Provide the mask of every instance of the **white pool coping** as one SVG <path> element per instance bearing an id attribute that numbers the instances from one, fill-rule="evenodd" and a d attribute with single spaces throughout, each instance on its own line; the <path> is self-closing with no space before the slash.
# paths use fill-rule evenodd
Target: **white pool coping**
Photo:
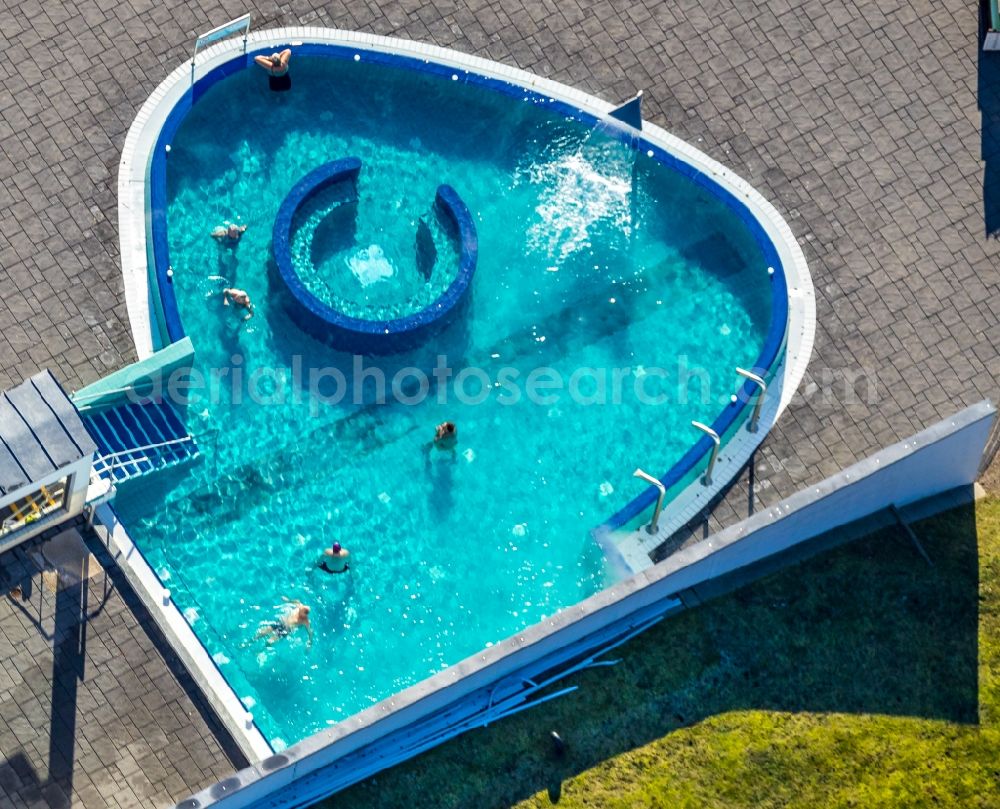
<path id="1" fill-rule="evenodd" d="M 695 516 L 744 467 L 790 400 L 803 377 L 812 351 L 816 324 L 815 292 L 805 257 L 784 217 L 759 193 L 733 171 L 656 125 L 644 120 L 641 134 L 646 140 L 699 170 L 740 199 L 757 219 L 775 247 L 784 269 L 788 292 L 788 313 L 785 354 L 771 382 L 758 431 L 752 434 L 743 427 L 721 448 L 712 485 L 707 487 L 696 481 L 676 496 L 664 509 L 656 535 L 638 531 L 616 535 L 613 540 L 627 568 L 636 573 L 653 565 L 648 553 Z M 191 61 L 187 61 L 170 73 L 143 104 L 127 133 L 119 166 L 118 182 L 120 247 L 127 309 L 136 350 L 140 361 L 154 352 L 151 290 L 149 284 L 149 251 L 147 205 L 147 181 L 152 152 L 168 115 L 192 84 Z M 247 51 L 284 44 L 314 43 L 357 48 L 360 55 L 367 51 L 393 54 L 429 61 L 512 83 L 579 108 L 613 126 L 629 129 L 607 114 L 616 106 L 592 95 L 517 68 L 440 47 L 392 37 L 311 26 L 252 31 L 247 40 Z M 191 650 L 184 660 L 201 669 L 200 686 L 210 689 L 209 700 L 231 713 L 235 711 L 227 694 L 236 696 L 209 659 L 207 672 L 200 657 Z M 244 50 L 241 38 L 218 42 L 199 53 L 193 76 L 195 81 Z M 240 743 L 261 757 L 271 750 L 254 725 Z M 665 469 L 650 472 L 663 476 Z M 738 380 L 734 373 L 734 393 Z"/>
<path id="2" fill-rule="evenodd" d="M 107 504 L 97 507 L 94 529 L 165 637 L 205 696 L 213 710 L 247 759 L 251 763 L 271 755 L 275 751 L 255 724 L 253 715 L 245 706 L 220 671 L 163 584 L 134 543 L 112 509 Z"/>

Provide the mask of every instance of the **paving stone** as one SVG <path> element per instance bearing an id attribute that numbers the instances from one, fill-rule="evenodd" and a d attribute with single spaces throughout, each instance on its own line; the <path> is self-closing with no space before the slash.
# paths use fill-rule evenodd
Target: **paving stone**
<path id="1" fill-rule="evenodd" d="M 165 807 L 226 776 L 244 763 L 219 728 L 185 672 L 175 666 L 172 670 L 157 646 L 159 636 L 134 594 L 102 575 L 89 581 L 87 610 L 102 602 L 104 608 L 89 621 L 69 612 L 42 583 L 31 553 L 41 542 L 35 541 L 0 556 L 0 591 L 8 592 L 10 581 L 30 585 L 32 596 L 26 603 L 0 597 L 0 657 L 7 675 L 0 684 L 0 806 L 53 808 Z M 138 707 L 152 690 L 165 689 L 155 702 L 170 706 L 170 712 L 156 715 Z M 81 636 L 85 641 L 82 668 L 74 655 Z M 103 565 L 111 564 L 103 548 L 91 546 Z M 130 628 L 115 617 L 124 615 L 132 617 Z M 128 660 L 141 661 L 141 677 Z M 67 638 L 61 647 L 54 649 L 52 639 Z M 86 634 L 76 634 L 85 621 Z M 118 662 L 113 672 L 107 661 Z"/>

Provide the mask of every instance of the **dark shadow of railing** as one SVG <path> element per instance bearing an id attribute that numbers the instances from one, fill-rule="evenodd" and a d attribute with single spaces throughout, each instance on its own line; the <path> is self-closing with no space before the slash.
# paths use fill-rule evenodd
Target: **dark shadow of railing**
<path id="1" fill-rule="evenodd" d="M 43 639 L 52 643 L 52 659 L 49 721 L 46 728 L 34 728 L 40 745 L 48 744 L 47 776 L 42 779 L 24 752 L 4 749 L 0 753 L 0 807 L 6 807 L 5 799 L 16 800 L 13 794 L 42 794 L 49 809 L 69 808 L 72 800 L 79 729 L 77 725 L 79 687 L 87 675 L 87 639 L 89 622 L 103 612 L 112 593 L 117 592 L 138 619 L 180 684 L 218 739 L 235 767 L 245 766 L 245 760 L 234 743 L 215 718 L 204 699 L 168 644 L 152 623 L 144 608 L 130 588 L 120 580 L 121 574 L 98 541 L 88 536 L 87 544 L 105 569 L 98 577 L 90 578 L 90 557 L 85 557 L 81 580 L 74 582 L 60 581 L 53 599 L 45 598 L 38 573 L 28 577 L 23 571 L 34 569 L 22 554 L 15 577 L 5 577 L 4 587 L 20 586 L 21 598 L 11 600 L 12 605 Z M 50 609 L 53 622 L 52 631 L 45 630 Z M 84 534 L 88 529 L 78 522 L 77 527 Z M 42 676 L 41 670 L 36 667 L 34 676 Z"/>
<path id="2" fill-rule="evenodd" d="M 12 606 L 17 610 L 30 622 L 41 637 L 48 641 L 52 641 L 59 637 L 58 627 L 54 627 L 53 632 L 46 631 L 44 624 L 44 608 L 41 590 L 35 587 L 31 578 L 24 578 L 17 582 L 22 592 L 21 598 L 12 600 Z M 88 618 L 96 617 L 103 611 L 113 589 L 107 576 L 101 576 L 104 587 L 102 597 L 94 610 L 88 613 Z M 35 595 L 37 590 L 37 600 Z"/>
<path id="3" fill-rule="evenodd" d="M 88 578 L 84 578 L 82 582 L 66 586 L 57 591 L 56 598 L 51 701 L 49 729 L 49 782 L 58 784 L 64 795 L 72 796 L 76 739 L 77 696 L 79 685 L 85 677 L 85 670 L 88 614 L 90 591 Z M 85 562 L 84 574 L 88 573 L 89 562 Z"/>
<path id="4" fill-rule="evenodd" d="M 21 751 L 9 755 L 5 754 L 5 758 L 0 761 L 0 805 L 7 806 L 13 806 L 17 796 L 26 792 L 39 792 L 44 785 L 31 762 Z"/>
<path id="5" fill-rule="evenodd" d="M 99 537 L 90 530 L 84 537 L 88 547 L 103 567 L 106 575 L 120 598 L 138 622 L 160 656 L 163 662 L 210 731 L 235 771 L 250 764 L 229 732 L 217 717 L 206 698 L 180 658 L 128 581 L 121 569 Z"/>
<path id="6" fill-rule="evenodd" d="M 17 776 L 21 786 L 21 794 L 43 792 L 47 806 L 53 809 L 70 806 L 73 791 L 78 687 L 85 676 L 85 665 L 88 621 L 103 610 L 110 594 L 106 577 L 102 577 L 105 589 L 92 613 L 89 609 L 90 594 L 89 561 L 84 560 L 82 580 L 57 587 L 54 600 L 52 633 L 46 632 L 43 625 L 44 609 L 43 588 L 33 584 L 38 577 L 23 579 L 20 583 L 22 601 L 12 600 L 13 606 L 30 622 L 41 637 L 53 643 L 53 656 L 50 683 L 50 713 L 48 725 L 48 772 L 45 781 L 41 779 L 24 753 L 19 751 L 8 757 L 0 766 L 0 785 L 6 776 L 5 768 Z M 41 740 L 46 730 L 36 729 Z M 46 789 L 54 784 L 59 789 Z"/>

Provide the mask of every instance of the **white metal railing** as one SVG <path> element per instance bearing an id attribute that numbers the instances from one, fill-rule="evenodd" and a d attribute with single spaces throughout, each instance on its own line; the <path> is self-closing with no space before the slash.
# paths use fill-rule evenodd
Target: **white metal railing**
<path id="1" fill-rule="evenodd" d="M 702 485 L 709 486 L 712 482 L 712 476 L 716 462 L 721 442 L 720 436 L 710 427 L 698 421 L 691 421 L 691 426 L 701 431 L 710 437 L 713 442 L 713 446 L 705 473 L 702 477 Z"/>
<path id="2" fill-rule="evenodd" d="M 762 407 L 764 402 L 767 389 L 767 384 L 763 377 L 750 371 L 737 367 L 735 370 L 737 374 L 743 377 L 757 385 L 759 389 L 759 393 L 750 419 L 747 425 L 747 429 L 752 433 L 757 432 Z"/>
<path id="3" fill-rule="evenodd" d="M 52 490 L 43 485 L 38 489 L 8 504 L 11 514 L 0 523 L 0 537 L 7 535 L 36 524 L 64 506 L 65 502 L 65 479 L 52 486 Z"/>
<path id="4" fill-rule="evenodd" d="M 119 466 L 133 465 L 137 467 L 140 462 L 147 461 L 153 464 L 153 458 L 145 454 L 134 457 L 138 453 L 145 453 L 171 446 L 183 444 L 194 444 L 194 437 L 191 433 L 183 437 L 114 452 L 96 458 L 92 465 L 93 471 L 98 475 L 107 472 L 113 478 L 115 469 Z"/>
<path id="5" fill-rule="evenodd" d="M 191 63 L 191 80 L 194 84 L 195 64 L 198 51 L 202 46 L 207 45 L 239 32 L 243 32 L 243 53 L 247 52 L 247 39 L 251 21 L 251 15 L 247 13 L 240 17 L 216 27 L 198 36 L 195 42 Z"/>

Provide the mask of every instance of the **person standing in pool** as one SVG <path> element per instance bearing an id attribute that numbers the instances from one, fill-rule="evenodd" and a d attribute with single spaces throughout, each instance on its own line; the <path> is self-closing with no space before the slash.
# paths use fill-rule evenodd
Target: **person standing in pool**
<path id="1" fill-rule="evenodd" d="M 457 428 L 454 422 L 450 421 L 445 421 L 438 425 L 435 432 L 434 445 L 438 449 L 454 451 L 457 444 Z"/>
<path id="2" fill-rule="evenodd" d="M 265 638 L 268 645 L 272 645 L 281 639 L 290 635 L 299 627 L 304 627 L 308 634 L 307 648 L 311 648 L 313 637 L 313 633 L 309 617 L 310 607 L 297 600 L 290 600 L 283 596 L 286 605 L 282 605 L 283 613 L 278 618 L 260 623 L 255 639 Z"/>
<path id="3" fill-rule="evenodd" d="M 269 56 L 259 55 L 255 57 L 255 63 L 268 73 L 270 90 L 278 92 L 289 90 L 292 85 L 288 73 L 288 67 L 291 54 L 291 49 L 285 49 L 279 53 L 277 52 Z"/>
<path id="4" fill-rule="evenodd" d="M 334 574 L 338 574 L 346 572 L 350 569 L 348 559 L 350 552 L 339 543 L 335 541 L 330 548 L 324 550 L 324 554 L 318 566 L 322 570 L 328 573 Z"/>

